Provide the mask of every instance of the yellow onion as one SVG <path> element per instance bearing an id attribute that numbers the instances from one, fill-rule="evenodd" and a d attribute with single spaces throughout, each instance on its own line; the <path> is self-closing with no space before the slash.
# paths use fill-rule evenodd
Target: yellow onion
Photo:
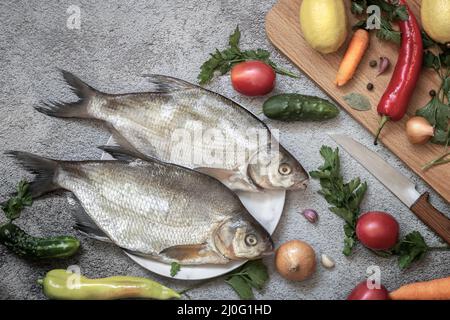
<path id="1" fill-rule="evenodd" d="M 413 144 L 424 144 L 428 142 L 430 138 L 434 135 L 434 129 L 426 119 L 422 117 L 418 116 L 414 116 L 407 121 L 406 126 L 406 131 L 409 141 Z"/>

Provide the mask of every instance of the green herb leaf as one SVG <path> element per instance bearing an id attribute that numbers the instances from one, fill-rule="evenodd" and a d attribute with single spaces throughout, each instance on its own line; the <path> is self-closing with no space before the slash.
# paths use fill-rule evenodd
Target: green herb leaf
<path id="1" fill-rule="evenodd" d="M 237 26 L 234 32 L 230 35 L 229 40 L 229 46 L 233 49 L 240 51 L 239 47 L 239 43 L 241 35 L 239 28 L 239 26 Z"/>
<path id="2" fill-rule="evenodd" d="M 399 44 L 401 43 L 401 32 L 397 31 L 393 29 L 391 24 L 386 20 L 385 19 L 381 19 L 381 28 L 376 32 L 376 36 L 380 39 L 382 40 L 394 42 L 394 43 Z"/>
<path id="3" fill-rule="evenodd" d="M 435 134 L 431 140 L 433 143 L 446 145 L 448 141 L 450 133 L 450 129 L 448 123 L 450 116 L 450 106 L 445 104 L 440 100 L 438 96 L 434 96 L 427 105 L 420 109 L 416 110 L 416 115 L 419 116 L 424 117 L 431 125 L 435 127 Z"/>
<path id="4" fill-rule="evenodd" d="M 436 45 L 436 44 L 428 35 L 425 31 L 421 31 L 422 35 L 423 45 L 424 49 L 427 49 L 432 47 Z"/>
<path id="5" fill-rule="evenodd" d="M 365 0 L 353 0 L 351 4 L 351 11 L 353 14 L 360 15 L 366 12 L 367 6 L 367 1 Z"/>
<path id="6" fill-rule="evenodd" d="M 248 262 L 241 267 L 229 273 L 228 277 L 226 281 L 237 293 L 241 299 L 253 299 L 254 297 L 252 287 L 260 291 L 269 278 L 267 268 L 261 260 L 254 260 Z"/>
<path id="7" fill-rule="evenodd" d="M 344 245 L 343 254 L 346 256 L 350 256 L 354 246 L 356 245 L 356 236 L 355 227 L 351 225 L 345 223 L 344 228 L 344 232 L 345 236 L 344 241 Z"/>
<path id="8" fill-rule="evenodd" d="M 405 238 L 399 242 L 393 250 L 393 254 L 399 255 L 398 262 L 400 268 L 403 269 L 407 268 L 414 262 L 419 260 L 428 252 L 429 248 L 422 236 L 418 231 L 414 231 L 405 236 Z"/>
<path id="9" fill-rule="evenodd" d="M 240 276 L 232 276 L 225 281 L 225 282 L 231 286 L 235 291 L 241 299 L 249 300 L 254 298 L 254 294 L 253 293 L 252 288 L 245 279 L 244 277 Z"/>
<path id="10" fill-rule="evenodd" d="M 261 49 L 240 51 L 239 44 L 241 34 L 239 29 L 237 26 L 235 30 L 230 36 L 228 43 L 230 47 L 222 51 L 216 49 L 215 52 L 210 54 L 210 58 L 201 65 L 199 75 L 196 77 L 201 85 L 205 84 L 212 80 L 216 72 L 217 72 L 223 75 L 230 71 L 233 66 L 238 63 L 250 60 L 259 60 L 271 66 L 276 73 L 296 78 L 298 78 L 298 75 L 278 67 L 274 62 L 269 59 L 270 55 L 269 51 Z"/>
<path id="11" fill-rule="evenodd" d="M 358 216 L 360 212 L 360 205 L 367 189 L 367 183 L 361 183 L 359 178 L 354 179 L 347 183 L 344 183 L 343 178 L 340 172 L 340 166 L 339 151 L 337 148 L 334 150 L 327 146 L 322 146 L 320 153 L 325 163 L 319 167 L 318 170 L 310 172 L 312 178 L 320 179 L 321 188 L 318 193 L 322 195 L 329 204 L 333 206 L 328 209 L 334 213 L 345 221 L 344 230 L 345 236 L 343 253 L 348 256 L 351 252 L 356 243 L 355 227 Z"/>
<path id="12" fill-rule="evenodd" d="M 352 93 L 345 95 L 343 98 L 349 105 L 352 108 L 359 111 L 366 111 L 371 109 L 371 105 L 369 99 L 365 96 L 361 94 L 357 93 Z"/>
<path id="13" fill-rule="evenodd" d="M 405 5 L 400 5 L 402 6 L 396 6 L 392 13 L 392 15 L 390 16 L 392 20 L 400 20 L 404 21 L 408 20 L 409 16 L 407 9 Z"/>
<path id="14" fill-rule="evenodd" d="M 26 181 L 22 180 L 17 187 L 17 191 L 16 195 L 12 197 L 4 203 L 3 203 L 1 207 L 5 214 L 8 219 L 12 221 L 18 218 L 20 214 L 24 207 L 32 205 L 32 197 L 29 191 L 29 185 Z"/>
<path id="15" fill-rule="evenodd" d="M 441 63 L 439 57 L 434 54 L 430 51 L 426 51 L 424 54 L 423 63 L 424 66 L 428 68 L 433 68 L 431 69 L 439 70 L 441 66 Z"/>
<path id="16" fill-rule="evenodd" d="M 179 272 L 181 268 L 180 264 L 176 262 L 172 262 L 171 265 L 170 273 L 171 277 L 174 277 Z"/>

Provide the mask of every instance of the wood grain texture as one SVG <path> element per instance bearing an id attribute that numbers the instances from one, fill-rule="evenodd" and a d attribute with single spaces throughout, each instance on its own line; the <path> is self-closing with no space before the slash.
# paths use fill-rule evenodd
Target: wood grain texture
<path id="1" fill-rule="evenodd" d="M 435 232 L 445 241 L 450 245 L 450 219 L 448 218 L 442 213 L 436 209 L 430 204 L 428 200 L 429 194 L 426 192 L 414 203 L 411 209 L 417 217 Z"/>
<path id="2" fill-rule="evenodd" d="M 344 87 L 338 88 L 334 83 L 339 64 L 350 41 L 351 27 L 356 21 L 349 9 L 350 1 L 346 1 L 349 23 L 349 35 L 346 42 L 336 53 L 323 55 L 314 50 L 306 43 L 300 30 L 299 15 L 301 0 L 280 0 L 266 16 L 266 32 L 269 40 L 303 72 L 328 94 L 336 103 L 340 105 L 373 134 L 375 134 L 379 119 L 376 108 L 381 97 L 390 80 L 394 66 L 397 60 L 399 47 L 394 44 L 378 40 L 372 31 L 370 46 L 357 71 L 354 78 Z M 421 165 L 439 156 L 443 151 L 443 147 L 429 143 L 425 145 L 419 146 L 410 144 L 405 133 L 405 124 L 407 119 L 415 114 L 415 110 L 425 105 L 430 99 L 428 92 L 432 89 L 438 89 L 440 85 L 440 79 L 432 70 L 423 70 L 422 75 L 410 103 L 408 113 L 401 121 L 388 123 L 382 132 L 380 141 L 403 161 L 416 173 L 421 177 L 448 202 L 450 202 L 450 164 L 435 167 L 425 172 L 421 169 Z M 361 112 L 350 108 L 342 97 L 351 92 L 358 92 L 369 97 L 372 107 L 370 111 Z M 376 78 L 377 69 L 369 67 L 369 61 L 378 60 L 382 55 L 390 59 L 392 65 L 388 72 Z M 411 0 L 407 2 L 418 19 L 419 18 L 420 0 Z M 366 87 L 369 82 L 374 84 L 374 91 L 368 91 Z"/>

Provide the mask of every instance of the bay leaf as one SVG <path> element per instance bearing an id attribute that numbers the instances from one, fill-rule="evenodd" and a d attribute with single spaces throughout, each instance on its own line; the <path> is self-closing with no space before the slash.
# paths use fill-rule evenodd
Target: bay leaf
<path id="1" fill-rule="evenodd" d="M 366 111 L 371 109 L 371 105 L 369 99 L 365 96 L 361 94 L 357 93 L 351 93 L 344 96 L 343 99 L 347 102 L 350 107 L 356 110 L 361 111 Z"/>

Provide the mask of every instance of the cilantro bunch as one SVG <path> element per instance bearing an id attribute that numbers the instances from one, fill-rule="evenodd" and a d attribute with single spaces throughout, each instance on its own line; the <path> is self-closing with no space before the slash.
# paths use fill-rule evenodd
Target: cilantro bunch
<path id="1" fill-rule="evenodd" d="M 250 50 L 246 50 L 242 51 L 239 46 L 241 34 L 238 25 L 234 32 L 230 35 L 227 49 L 220 51 L 217 49 L 212 53 L 210 54 L 210 58 L 202 64 L 198 78 L 200 84 L 202 85 L 207 83 L 212 80 L 216 72 L 223 75 L 230 71 L 233 66 L 238 63 L 250 60 L 259 60 L 271 66 L 276 73 L 296 78 L 298 78 L 298 75 L 277 66 L 270 58 L 270 53 L 266 50 L 262 49 Z"/>

